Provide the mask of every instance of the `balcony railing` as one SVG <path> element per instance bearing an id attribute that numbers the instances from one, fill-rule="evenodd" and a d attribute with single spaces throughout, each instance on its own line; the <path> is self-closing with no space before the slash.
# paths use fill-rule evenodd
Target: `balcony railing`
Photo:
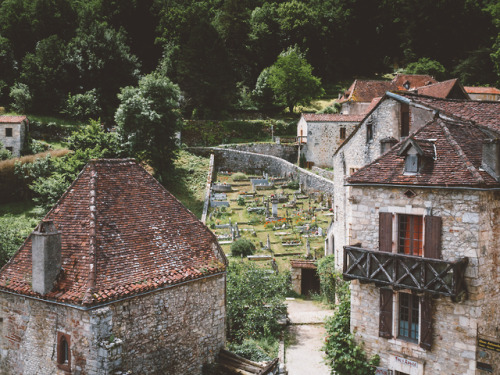
<path id="1" fill-rule="evenodd" d="M 468 261 L 467 257 L 452 262 L 442 260 L 412 256 L 401 254 L 369 250 L 356 247 L 345 246 L 344 251 L 343 274 L 345 280 L 357 279 L 363 282 L 372 282 L 379 286 L 390 286 L 396 289 L 406 289 L 433 294 L 448 296 L 454 299 L 466 291 L 465 276 L 465 271 Z"/>

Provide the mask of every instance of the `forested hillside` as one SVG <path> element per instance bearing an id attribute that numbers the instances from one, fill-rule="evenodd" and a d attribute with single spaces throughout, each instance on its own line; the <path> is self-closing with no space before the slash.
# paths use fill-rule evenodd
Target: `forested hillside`
<path id="1" fill-rule="evenodd" d="M 64 113 L 74 117 L 99 117 L 110 122 L 119 103 L 117 95 L 121 86 L 136 85 L 141 76 L 158 70 L 180 86 L 183 100 L 182 106 L 185 117 L 213 118 L 232 108 L 245 107 L 261 72 L 275 62 L 280 53 L 294 46 L 303 54 L 326 89 L 342 79 L 395 71 L 423 58 L 438 61 L 446 70 L 444 75 L 461 78 L 464 84 L 498 84 L 500 74 L 500 2 L 496 0 L 279 0 L 273 1 L 251 0 L 87 0 L 0 0 L 0 106 L 46 114 Z"/>

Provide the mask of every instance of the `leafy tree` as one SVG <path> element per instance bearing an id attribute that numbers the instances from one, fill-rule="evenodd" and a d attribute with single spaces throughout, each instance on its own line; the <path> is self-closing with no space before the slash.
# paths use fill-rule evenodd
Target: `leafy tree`
<path id="1" fill-rule="evenodd" d="M 154 170 L 157 177 L 160 181 L 165 181 L 174 167 L 172 161 L 177 150 L 176 133 L 180 128 L 180 113 L 179 108 L 180 92 L 178 86 L 174 84 L 167 78 L 158 74 L 150 74 L 141 79 L 137 87 L 124 87 L 119 95 L 120 103 L 115 115 L 115 120 L 117 124 L 123 147 L 131 154 L 150 163 Z"/>
<path id="2" fill-rule="evenodd" d="M 239 343 L 248 338 L 261 338 L 265 336 L 277 339 L 281 331 L 278 319 L 286 314 L 285 296 L 289 288 L 288 277 L 286 273 L 277 274 L 268 270 L 244 263 L 231 263 L 228 268 L 227 281 L 227 306 L 228 338 Z"/>
<path id="3" fill-rule="evenodd" d="M 32 97 L 29 88 L 26 84 L 20 83 L 16 83 L 11 89 L 9 95 L 13 102 L 11 105 L 14 111 L 18 112 L 23 113 L 27 112 L 31 107 L 32 103 Z"/>
<path id="4" fill-rule="evenodd" d="M 74 95 L 68 94 L 65 107 L 61 112 L 67 114 L 71 118 L 77 120 L 86 121 L 92 118 L 97 119 L 102 109 L 99 104 L 98 94 L 95 88 L 84 93 Z"/>
<path id="5" fill-rule="evenodd" d="M 0 101 L 5 100 L 8 96 L 9 89 L 8 91 L 9 86 L 13 84 L 15 77 L 15 67 L 16 63 L 14 59 L 12 48 L 8 39 L 3 37 L 0 34 Z"/>
<path id="6" fill-rule="evenodd" d="M 404 71 L 409 74 L 427 74 L 432 76 L 438 80 L 442 80 L 445 76 L 446 71 L 443 65 L 437 61 L 424 57 L 418 60 L 418 61 L 408 64 Z"/>
<path id="7" fill-rule="evenodd" d="M 77 131 L 73 132 L 67 139 L 67 145 L 69 149 L 74 151 L 98 148 L 102 151 L 103 157 L 116 157 L 120 152 L 120 147 L 117 133 L 113 132 L 105 132 L 101 125 L 96 121 L 92 121 L 89 125 L 82 127 Z"/>
<path id="8" fill-rule="evenodd" d="M 265 68 L 258 77 L 255 88 L 252 93 L 252 95 L 259 107 L 263 109 L 268 109 L 272 108 L 275 104 L 275 100 L 274 93 L 269 81 L 270 73 L 270 68 Z"/>
<path id="9" fill-rule="evenodd" d="M 298 49 L 299 48 L 290 48 L 286 51 L 281 53 L 277 60 L 270 68 L 268 80 L 270 85 L 274 92 L 276 97 L 284 101 L 289 109 L 291 113 L 297 104 L 307 104 L 315 97 L 320 96 L 323 92 L 320 79 L 316 77 L 312 74 L 312 67 L 306 60 Z"/>
<path id="10" fill-rule="evenodd" d="M 238 256 L 245 257 L 249 255 L 252 255 L 255 251 L 255 246 L 250 240 L 246 239 L 239 239 L 231 244 L 230 251 L 231 249 L 231 255 L 234 256 Z"/>

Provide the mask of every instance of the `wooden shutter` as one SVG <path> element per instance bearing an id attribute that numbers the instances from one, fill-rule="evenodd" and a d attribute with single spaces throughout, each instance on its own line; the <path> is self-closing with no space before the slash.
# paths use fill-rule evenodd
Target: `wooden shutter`
<path id="1" fill-rule="evenodd" d="M 420 346 L 426 350 L 430 350 L 432 345 L 432 338 L 433 334 L 432 325 L 432 297 L 429 295 L 424 295 L 421 299 L 421 329 Z"/>
<path id="2" fill-rule="evenodd" d="M 442 218 L 437 216 L 425 216 L 425 236 L 424 253 L 424 257 L 428 258 L 439 259 L 441 258 L 441 248 L 442 226 Z"/>
<path id="3" fill-rule="evenodd" d="M 379 250 L 386 252 L 392 252 L 392 213 L 379 212 Z"/>
<path id="4" fill-rule="evenodd" d="M 393 291 L 390 289 L 380 288 L 380 304 L 379 327 L 379 336 L 386 338 L 392 338 L 393 304 Z"/>

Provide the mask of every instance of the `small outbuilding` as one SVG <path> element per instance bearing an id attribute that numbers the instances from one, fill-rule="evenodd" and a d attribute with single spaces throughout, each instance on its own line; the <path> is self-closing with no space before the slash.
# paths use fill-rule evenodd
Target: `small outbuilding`
<path id="1" fill-rule="evenodd" d="M 28 131 L 28 120 L 26 116 L 22 116 L 0 115 L 0 141 L 3 145 L 3 147 L 10 151 L 15 157 L 19 157 Z"/>

